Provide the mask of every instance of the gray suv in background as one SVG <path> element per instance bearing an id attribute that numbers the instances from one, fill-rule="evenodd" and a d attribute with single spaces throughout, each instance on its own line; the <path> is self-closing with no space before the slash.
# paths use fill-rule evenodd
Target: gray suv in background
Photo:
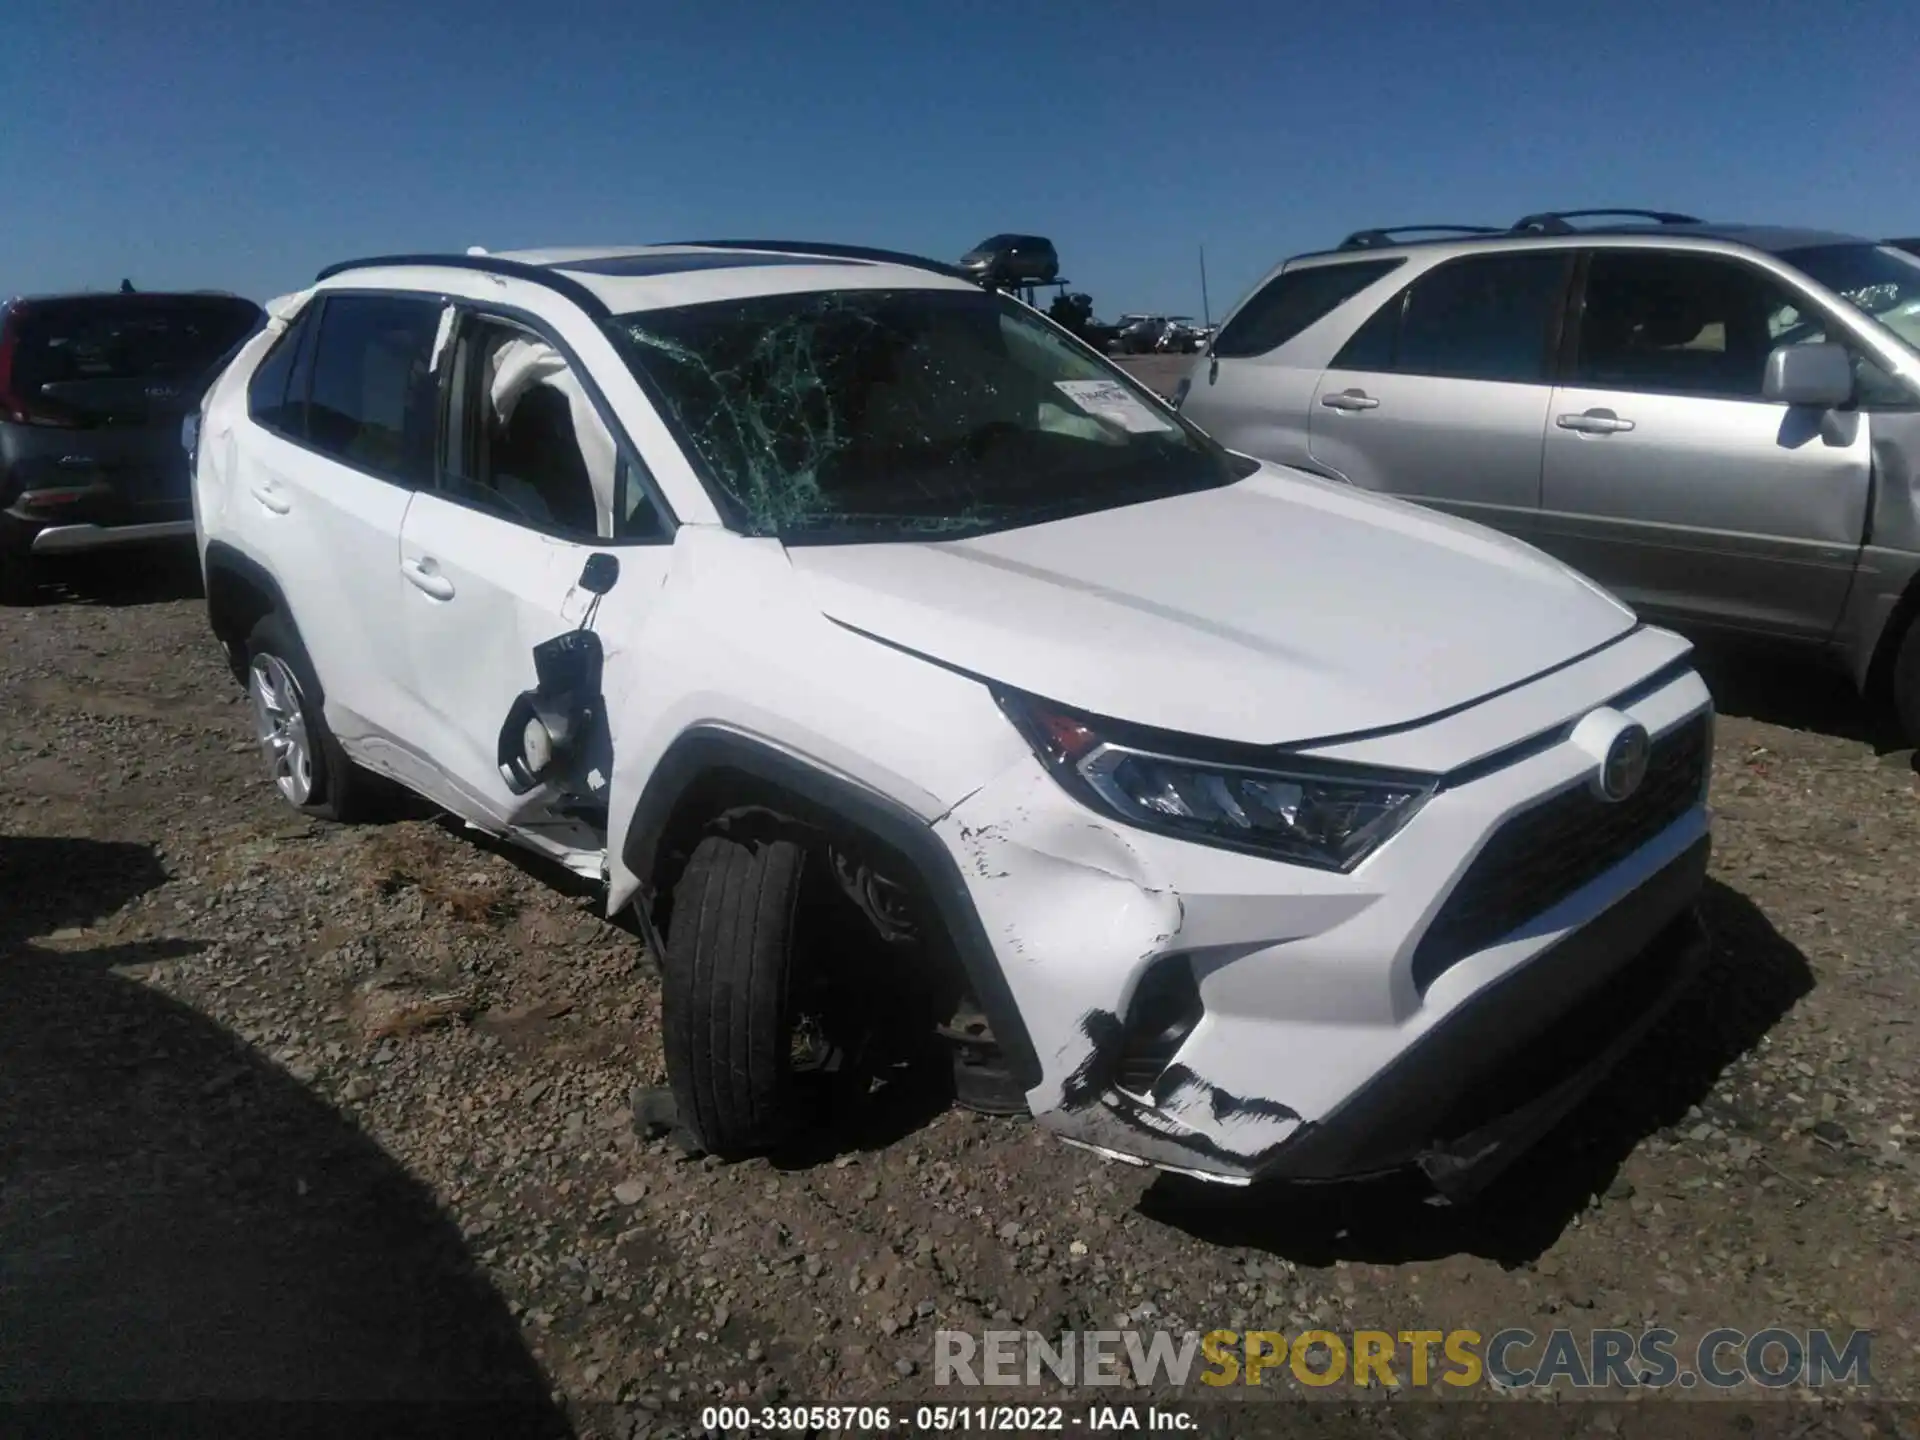
<path id="1" fill-rule="evenodd" d="M 1835 233 L 1703 222 L 1667 212 L 1581 212 L 1534 214 L 1507 230 L 1458 226 L 1356 232 L 1335 249 L 1288 259 L 1234 309 L 1181 388 L 1182 412 L 1231 449 L 1434 506 L 1525 539 L 1583 571 L 1654 621 L 1798 643 L 1836 657 L 1864 690 L 1887 685 L 1908 738 L 1920 743 L 1920 259 L 1886 244 Z"/>
<path id="2" fill-rule="evenodd" d="M 230 355 L 266 318 L 256 303 L 227 293 L 156 293 L 123 291 L 15 298 L 0 306 L 0 602 L 25 603 L 35 595 L 35 567 L 42 558 L 112 547 L 190 539 L 194 532 L 187 456 L 182 447 L 182 420 L 196 412 L 208 384 Z"/>

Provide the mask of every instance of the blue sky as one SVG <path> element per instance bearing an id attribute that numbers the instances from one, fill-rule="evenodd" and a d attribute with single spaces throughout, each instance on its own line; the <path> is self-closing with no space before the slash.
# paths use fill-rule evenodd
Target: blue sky
<path id="1" fill-rule="evenodd" d="M 1098 310 L 1200 311 L 1197 252 L 1205 244 L 1216 315 L 1285 253 L 1326 244 L 1360 225 L 1442 221 L 1507 224 L 1529 209 L 1617 203 L 1882 233 L 1920 233 L 1920 27 L 1907 0 L 1795 3 L 1617 0 L 1610 4 L 1135 3 L 755 3 L 715 0 L 660 6 L 604 0 L 347 0 L 299 7 L 280 0 L 39 0 L 14 6 L 0 39 L 0 293 L 99 286 L 222 287 L 261 297 L 298 286 L 329 261 L 391 251 L 756 236 L 884 244 L 950 258 L 999 229 L 1047 233 Z"/>

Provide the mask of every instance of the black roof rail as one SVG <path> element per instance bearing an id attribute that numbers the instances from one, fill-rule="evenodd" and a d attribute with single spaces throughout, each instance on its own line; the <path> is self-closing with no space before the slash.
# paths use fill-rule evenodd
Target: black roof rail
<path id="1" fill-rule="evenodd" d="M 1343 250 L 1374 248 L 1398 243 L 1394 237 L 1402 235 L 1427 234 L 1491 235 L 1505 233 L 1495 227 L 1436 224 L 1373 228 L 1354 232 L 1345 238 L 1337 248 Z"/>
<path id="2" fill-rule="evenodd" d="M 348 271 L 376 268 L 419 266 L 459 269 L 523 280 L 543 286 L 567 298 L 596 319 L 608 319 L 611 312 L 599 296 L 580 282 L 549 267 L 488 255 L 402 254 L 371 257 L 338 263 L 322 269 L 315 277 L 315 285 Z"/>
<path id="3" fill-rule="evenodd" d="M 1600 208 L 1529 214 L 1512 226 L 1513 233 L 1562 234 L 1576 233 L 1570 220 L 1599 217 L 1617 217 L 1647 220 L 1663 225 L 1704 224 L 1699 217 L 1675 212 L 1626 208 Z"/>
<path id="4" fill-rule="evenodd" d="M 905 252 L 828 242 L 821 243 L 775 240 L 747 240 L 731 239 L 655 242 L 662 248 L 692 248 L 757 251 L 770 254 L 807 255 L 891 264 L 931 271 L 953 278 L 970 279 L 962 270 L 949 263 Z"/>

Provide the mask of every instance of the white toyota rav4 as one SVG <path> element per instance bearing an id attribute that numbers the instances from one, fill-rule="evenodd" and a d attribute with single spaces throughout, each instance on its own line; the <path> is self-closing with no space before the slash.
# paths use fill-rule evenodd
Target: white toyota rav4
<path id="1" fill-rule="evenodd" d="M 1702 964 L 1711 704 L 1687 648 L 1563 566 L 1489 530 L 1226 452 L 1104 359 L 1035 313 L 929 260 L 849 246 L 717 242 L 357 261 L 278 302 L 187 427 L 211 625 L 251 695 L 261 746 L 289 803 L 346 820 L 386 781 L 605 883 L 609 915 L 631 906 L 664 968 L 663 1034 L 678 1117 L 699 1145 L 729 1157 L 778 1144 L 895 1042 L 943 1037 L 963 1102 L 1013 1109 L 1102 1154 L 1227 1182 L 1343 1177 L 1417 1163 L 1444 1193 L 1467 1194 L 1558 1119 L 1637 1041 Z"/>

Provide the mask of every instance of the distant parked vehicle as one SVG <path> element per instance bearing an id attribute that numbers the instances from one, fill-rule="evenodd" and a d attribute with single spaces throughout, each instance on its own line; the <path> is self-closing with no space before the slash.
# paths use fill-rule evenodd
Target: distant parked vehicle
<path id="1" fill-rule="evenodd" d="M 1358 232 L 1332 250 L 1290 258 L 1238 306 L 1182 388 L 1183 412 L 1229 448 L 1495 525 L 1585 572 L 1652 620 L 1796 643 L 1836 659 L 1862 689 L 1889 691 L 1909 739 L 1920 743 L 1920 284 L 1919 240 L 1884 243 L 1832 232 L 1709 223 L 1665 212 L 1571 211 L 1530 216 L 1506 231 L 1464 226 Z"/>
<path id="2" fill-rule="evenodd" d="M 1115 348 L 1120 354 L 1151 354 L 1159 350 L 1170 322 L 1167 317 L 1152 315 L 1126 315 L 1121 317 Z"/>
<path id="3" fill-rule="evenodd" d="M 1156 345 L 1157 350 L 1167 353 L 1195 353 L 1200 347 L 1200 325 L 1194 318 L 1189 316 L 1174 316 L 1169 318 Z"/>
<path id="4" fill-rule="evenodd" d="M 1059 261 L 1054 245 L 1045 237 L 1002 233 L 983 241 L 960 259 L 959 268 L 971 278 L 992 288 L 1011 288 L 1026 285 L 1050 284 L 1059 277 Z"/>
<path id="5" fill-rule="evenodd" d="M 260 306 L 237 296 L 215 293 L 174 294 L 135 292 L 123 283 L 121 291 L 17 298 L 0 307 L 0 593 L 12 601 L 30 598 L 36 557 L 193 535 L 188 468 L 181 444 L 183 419 L 196 411 L 205 388 L 226 358 L 264 321 Z"/>

